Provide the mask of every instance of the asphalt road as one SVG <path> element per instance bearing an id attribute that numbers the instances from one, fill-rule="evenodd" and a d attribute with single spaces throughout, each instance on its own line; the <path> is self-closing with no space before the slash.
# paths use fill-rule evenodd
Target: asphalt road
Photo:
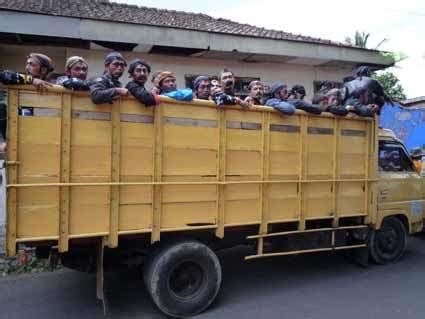
<path id="1" fill-rule="evenodd" d="M 243 247 L 220 254 L 224 276 L 221 292 L 211 308 L 196 318 L 229 318 L 245 319 L 254 318 L 305 319 L 309 318 L 344 319 L 373 318 L 398 319 L 423 318 L 425 313 L 425 236 L 417 236 L 410 239 L 407 253 L 401 261 L 395 264 L 384 266 L 371 265 L 367 268 L 362 268 L 350 263 L 341 255 L 314 255 L 266 259 L 253 262 L 244 262 L 242 258 L 248 251 Z M 27 318 L 59 319 L 66 318 L 91 319 L 104 318 L 102 306 L 95 301 L 95 276 L 67 270 L 61 270 L 52 273 L 12 276 L 0 279 L 0 318 L 15 319 Z M 106 286 L 108 309 L 106 318 L 116 319 L 139 318 L 164 318 L 152 304 L 143 288 L 141 277 L 136 270 L 107 277 Z"/>

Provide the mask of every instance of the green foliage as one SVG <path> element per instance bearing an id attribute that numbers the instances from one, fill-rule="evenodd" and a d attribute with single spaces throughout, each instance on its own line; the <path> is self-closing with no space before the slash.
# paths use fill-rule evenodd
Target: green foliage
<path id="1" fill-rule="evenodd" d="M 386 72 L 381 72 L 374 75 L 373 76 L 383 87 L 387 95 L 391 97 L 394 101 L 401 101 L 406 99 L 406 95 L 402 86 L 399 80 L 393 73 L 389 71 L 384 71 Z"/>
<path id="2" fill-rule="evenodd" d="M 367 44 L 370 34 L 371 33 L 359 32 L 361 31 L 356 31 L 354 37 L 354 38 L 347 37 L 345 38 L 345 42 L 351 45 L 354 45 L 363 48 L 367 48 Z"/>

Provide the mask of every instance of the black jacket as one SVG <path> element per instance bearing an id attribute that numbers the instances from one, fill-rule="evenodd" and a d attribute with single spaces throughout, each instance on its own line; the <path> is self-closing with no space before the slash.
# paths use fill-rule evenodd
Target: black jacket
<path id="1" fill-rule="evenodd" d="M 93 83 L 89 88 L 91 96 L 92 101 L 96 104 L 111 103 L 120 96 L 115 89 L 121 87 L 121 83 L 117 80 L 112 78 L 108 72 L 100 77 L 95 79 Z"/>
<path id="2" fill-rule="evenodd" d="M 65 88 L 77 91 L 88 91 L 90 87 L 94 82 L 90 80 L 83 80 L 76 78 L 72 78 L 68 76 L 61 76 L 56 80 L 56 84 L 65 87 Z"/>
<path id="3" fill-rule="evenodd" d="M 136 81 L 135 82 L 134 80 L 129 82 L 126 86 L 126 87 L 131 94 L 138 100 L 146 106 L 150 106 L 158 104 L 158 102 L 154 95 L 147 90 L 144 86 Z"/>
<path id="4" fill-rule="evenodd" d="M 366 104 L 376 104 L 381 108 L 385 102 L 392 102 L 390 98 L 386 95 L 383 88 L 378 81 L 369 77 L 363 76 L 355 79 L 344 84 L 345 94 L 345 99 L 347 100 L 351 98 L 359 98 L 362 93 L 368 92 L 369 100 Z"/>

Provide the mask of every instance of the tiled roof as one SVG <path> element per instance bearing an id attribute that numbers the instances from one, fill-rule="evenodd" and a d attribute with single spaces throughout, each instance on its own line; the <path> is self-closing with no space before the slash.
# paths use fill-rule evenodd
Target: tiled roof
<path id="1" fill-rule="evenodd" d="M 176 28 L 244 36 L 283 40 L 288 40 L 337 46 L 352 47 L 351 45 L 312 37 L 294 34 L 282 31 L 262 28 L 247 24 L 238 23 L 230 20 L 219 18 L 214 18 L 205 14 L 152 8 L 138 6 L 119 3 L 115 3 L 103 0 L 0 0 L 0 9 L 49 15 L 101 20 Z"/>

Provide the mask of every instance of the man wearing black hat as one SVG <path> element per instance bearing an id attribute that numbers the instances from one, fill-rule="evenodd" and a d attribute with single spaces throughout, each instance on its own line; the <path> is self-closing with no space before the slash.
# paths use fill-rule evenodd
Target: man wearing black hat
<path id="1" fill-rule="evenodd" d="M 128 94 L 128 90 L 125 88 L 121 88 L 121 84 L 119 81 L 119 79 L 122 75 L 127 64 L 123 57 L 120 53 L 116 52 L 112 52 L 107 55 L 105 59 L 105 69 L 104 74 L 100 77 L 94 80 L 94 84 L 90 85 L 90 91 L 92 100 L 94 104 L 112 103 L 116 99 L 117 99 L 121 96 L 125 96 Z"/>
<path id="2" fill-rule="evenodd" d="M 305 88 L 301 85 L 294 85 L 290 91 L 288 100 L 286 101 L 296 107 L 296 109 L 300 109 L 310 113 L 316 114 L 320 114 L 321 110 L 319 106 L 304 101 L 305 94 Z"/>
<path id="3" fill-rule="evenodd" d="M 265 105 L 267 106 L 271 106 L 276 109 L 282 113 L 286 115 L 290 115 L 294 114 L 296 108 L 285 100 L 288 98 L 288 94 L 287 85 L 283 83 L 275 83 L 271 86 L 270 93 L 271 98 L 267 100 Z"/>
<path id="4" fill-rule="evenodd" d="M 151 66 L 144 61 L 140 59 L 136 59 L 130 62 L 128 72 L 133 80 L 128 83 L 126 87 L 131 94 L 138 100 L 146 106 L 150 106 L 158 104 L 159 100 L 158 96 L 153 94 L 147 90 L 144 86 L 146 82 L 151 71 Z"/>
<path id="5" fill-rule="evenodd" d="M 209 100 L 210 94 L 211 84 L 209 78 L 206 76 L 199 76 L 193 81 L 193 86 L 195 98 L 205 100 Z"/>

